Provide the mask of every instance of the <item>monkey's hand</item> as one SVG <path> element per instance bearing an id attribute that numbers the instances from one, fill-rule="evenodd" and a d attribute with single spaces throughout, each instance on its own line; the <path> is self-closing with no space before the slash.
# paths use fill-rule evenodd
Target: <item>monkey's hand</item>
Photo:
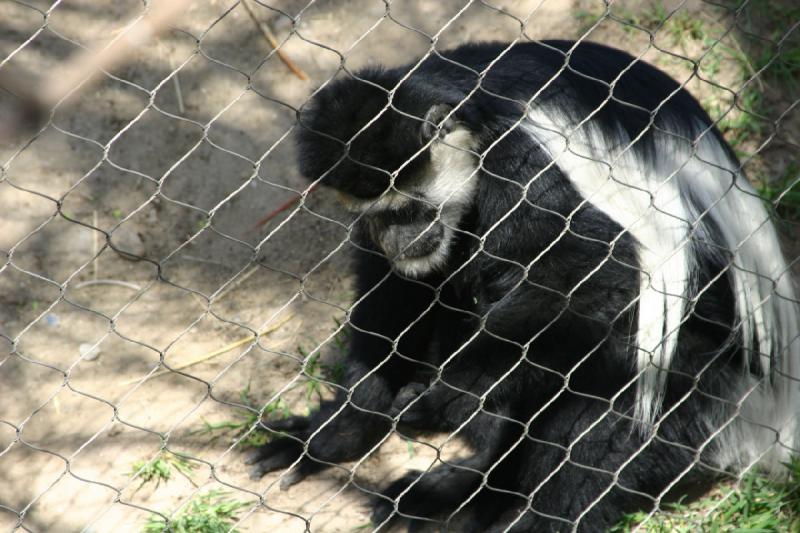
<path id="1" fill-rule="evenodd" d="M 285 473 L 281 478 L 280 489 L 285 490 L 309 475 L 325 467 L 319 463 L 311 460 L 303 454 L 305 444 L 310 436 L 310 417 L 293 416 L 283 420 L 273 421 L 262 421 L 260 425 L 273 435 L 273 440 L 249 453 L 245 460 L 246 464 L 253 465 L 250 471 L 251 479 L 257 480 L 267 473 L 287 468 L 295 463 L 291 471 Z"/>
<path id="2" fill-rule="evenodd" d="M 430 416 L 430 408 L 429 403 L 424 395 L 431 387 L 427 384 L 417 382 L 413 382 L 400 389 L 395 397 L 389 414 L 394 418 L 400 417 L 398 422 L 413 427 L 417 427 L 428 424 Z"/>

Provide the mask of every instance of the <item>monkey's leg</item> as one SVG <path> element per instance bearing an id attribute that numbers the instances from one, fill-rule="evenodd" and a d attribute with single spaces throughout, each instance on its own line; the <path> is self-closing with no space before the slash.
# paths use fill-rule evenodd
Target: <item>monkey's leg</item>
<path id="1" fill-rule="evenodd" d="M 612 410 L 608 402 L 570 394 L 554 404 L 531 424 L 526 446 L 522 450 L 516 487 L 520 497 L 509 495 L 508 500 L 516 500 L 522 511 L 507 516 L 488 531 L 540 532 L 575 531 L 584 533 L 603 532 L 620 521 L 624 513 L 643 509 L 649 511 L 670 485 L 676 482 L 692 485 L 711 479 L 709 473 L 696 466 L 698 459 L 707 461 L 699 452 L 709 434 L 708 422 L 698 415 L 703 409 L 702 401 L 690 396 L 674 411 L 663 419 L 655 434 L 642 436 L 629 419 Z"/>
<path id="2" fill-rule="evenodd" d="M 516 444 L 524 429 L 522 422 L 516 422 L 511 418 L 512 406 L 503 402 L 508 390 L 517 389 L 525 372 L 512 372 L 501 380 L 497 375 L 515 358 L 498 355 L 492 372 L 485 372 L 476 361 L 476 356 L 485 346 L 477 345 L 475 351 L 470 350 L 443 371 L 443 377 L 430 385 L 411 383 L 399 391 L 392 406 L 392 413 L 400 422 L 401 426 L 449 431 L 457 430 L 464 436 L 475 453 L 469 457 L 442 464 L 427 472 L 412 471 L 389 485 L 374 502 L 373 522 L 376 526 L 394 514 L 400 517 L 428 519 L 434 516 L 450 513 L 477 493 L 500 458 Z M 485 397 L 479 396 L 495 386 Z"/>
<path id="3" fill-rule="evenodd" d="M 335 399 L 323 402 L 317 412 L 310 417 L 292 417 L 286 420 L 262 424 L 268 429 L 283 435 L 256 450 L 245 461 L 253 466 L 250 477 L 260 478 L 263 474 L 288 467 L 300 460 L 291 471 L 283 476 L 280 486 L 284 489 L 301 480 L 306 476 L 336 463 L 360 458 L 388 432 L 390 427 L 390 417 L 379 413 L 388 411 L 393 396 L 385 380 L 379 375 L 372 375 L 354 387 L 350 400 L 344 392 L 339 391 Z"/>
<path id="4" fill-rule="evenodd" d="M 472 456 L 450 462 L 445 462 L 427 472 L 412 471 L 391 483 L 374 502 L 372 521 L 376 526 L 387 520 L 394 512 L 396 517 L 430 519 L 434 516 L 452 512 L 480 489 L 487 473 L 506 449 L 514 431 L 504 417 L 479 411 L 466 426 L 465 431 L 472 433 L 470 440 L 476 451 Z"/>

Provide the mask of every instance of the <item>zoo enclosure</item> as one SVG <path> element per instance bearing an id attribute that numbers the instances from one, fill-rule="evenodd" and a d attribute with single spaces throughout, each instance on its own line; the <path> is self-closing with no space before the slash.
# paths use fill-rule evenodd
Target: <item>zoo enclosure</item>
<path id="1" fill-rule="evenodd" d="M 102 10 L 90 2 L 9 2 L 0 6 L 1 205 L 0 338 L 5 345 L 0 382 L 0 487 L 19 487 L 0 491 L 0 525 L 22 530 L 138 528 L 231 501 L 230 527 L 256 531 L 268 526 L 323 530 L 367 521 L 349 471 L 375 485 L 410 464 L 424 467 L 456 445 L 454 439 L 402 441 L 395 434 L 379 465 L 367 458 L 326 480 L 308 480 L 287 494 L 277 491 L 279 475 L 249 481 L 237 450 L 264 437 L 255 422 L 262 413 L 302 412 L 336 386 L 337 358 L 346 343 L 346 316 L 353 297 L 348 274 L 351 220 L 336 209 L 324 189 L 313 191 L 296 171 L 291 140 L 295 113 L 316 87 L 352 68 L 377 63 L 400 64 L 470 40 L 504 39 L 510 42 L 553 37 L 589 39 L 615 45 L 668 71 L 700 100 L 740 156 L 744 169 L 763 198 L 775 206 L 785 236 L 786 257 L 797 272 L 799 199 L 798 180 L 798 11 L 787 4 L 686 2 L 640 6 L 597 2 L 264 2 L 170 3 L 119 2 Z M 186 464 L 185 473 L 156 488 L 141 482 L 159 459 L 170 470 Z"/>

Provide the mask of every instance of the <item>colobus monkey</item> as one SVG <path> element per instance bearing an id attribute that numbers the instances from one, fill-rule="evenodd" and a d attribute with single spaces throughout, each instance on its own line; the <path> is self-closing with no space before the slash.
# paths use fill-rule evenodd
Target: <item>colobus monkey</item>
<path id="1" fill-rule="evenodd" d="M 403 68 L 363 70 L 320 89 L 298 115 L 299 165 L 304 176 L 336 190 L 357 217 L 350 236 L 357 253 L 358 297 L 348 318 L 353 333 L 345 382 L 333 401 L 325 401 L 314 415 L 263 424 L 280 434 L 251 457 L 254 476 L 295 465 L 283 477 L 284 487 L 331 465 L 364 457 L 391 431 L 431 430 L 458 433 L 474 451 L 471 456 L 400 477 L 374 497 L 373 526 L 400 517 L 414 524 L 448 520 L 465 509 L 479 510 L 470 521 L 477 531 L 603 531 L 628 510 L 653 508 L 671 490 L 761 463 L 765 470 L 778 472 L 789 454 L 797 451 L 796 424 L 800 370 L 800 317 L 792 282 L 767 210 L 744 176 L 739 162 L 699 104 L 669 76 L 621 51 L 588 42 L 544 41 L 519 44 L 468 44 Z"/>

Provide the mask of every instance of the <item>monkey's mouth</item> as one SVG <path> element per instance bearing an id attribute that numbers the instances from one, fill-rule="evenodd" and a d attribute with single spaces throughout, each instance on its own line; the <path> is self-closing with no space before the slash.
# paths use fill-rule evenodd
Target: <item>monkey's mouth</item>
<path id="1" fill-rule="evenodd" d="M 442 235 L 432 235 L 424 234 L 405 247 L 400 254 L 396 256 L 396 260 L 413 260 L 422 259 L 437 252 L 441 245 L 442 241 Z M 387 249 L 383 251 L 389 252 Z"/>
<path id="2" fill-rule="evenodd" d="M 440 267 L 446 261 L 449 238 L 451 231 L 437 216 L 437 210 L 426 205 L 416 206 L 412 204 L 405 210 L 380 212 L 366 218 L 367 227 L 371 239 L 390 261 L 398 272 L 411 277 L 421 277 Z"/>
<path id="3" fill-rule="evenodd" d="M 393 267 L 399 272 L 407 277 L 418 278 L 429 274 L 437 270 L 443 262 L 442 254 L 438 254 L 434 252 L 426 256 L 410 258 L 398 258 L 392 261 Z"/>
<path id="4" fill-rule="evenodd" d="M 408 224 L 394 224 L 382 227 L 371 226 L 372 237 L 389 259 L 394 260 L 411 260 L 423 258 L 437 252 L 441 246 L 445 233 L 445 227 L 439 222 L 417 222 Z"/>
<path id="5" fill-rule="evenodd" d="M 409 277 L 422 277 L 440 269 L 447 260 L 448 239 L 444 236 L 434 240 L 429 240 L 419 247 L 413 247 L 393 257 L 389 257 L 392 264 L 397 271 Z"/>

